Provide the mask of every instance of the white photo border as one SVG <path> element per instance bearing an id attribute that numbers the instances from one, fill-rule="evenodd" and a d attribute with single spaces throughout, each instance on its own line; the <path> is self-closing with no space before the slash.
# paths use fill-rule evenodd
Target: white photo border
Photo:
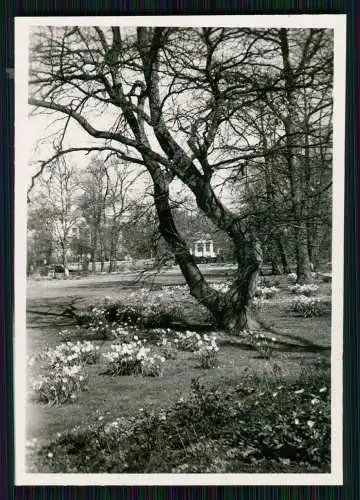
<path id="1" fill-rule="evenodd" d="M 179 16 L 59 17 L 15 17 L 15 206 L 14 295 L 15 301 L 14 332 L 15 470 L 15 486 L 56 485 L 125 485 L 129 486 L 152 485 L 197 485 L 343 485 L 343 305 L 344 251 L 344 189 L 345 167 L 345 99 L 346 77 L 346 14 L 302 14 L 298 15 L 233 15 Z M 25 464 L 26 370 L 26 267 L 27 172 L 30 147 L 27 140 L 28 120 L 28 71 L 29 27 L 46 25 L 66 25 L 177 26 L 223 26 L 307 28 L 313 27 L 334 29 L 334 68 L 333 173 L 332 284 L 331 401 L 332 408 L 331 445 L 331 473 L 325 474 L 35 474 L 26 472 Z"/>

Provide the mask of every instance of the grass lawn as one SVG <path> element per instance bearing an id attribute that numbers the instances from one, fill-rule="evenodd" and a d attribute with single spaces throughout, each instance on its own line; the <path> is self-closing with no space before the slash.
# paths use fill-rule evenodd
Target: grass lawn
<path id="1" fill-rule="evenodd" d="M 331 319 L 329 314 L 311 318 L 304 318 L 288 312 L 288 304 L 293 297 L 287 289 L 286 279 L 281 277 L 280 292 L 256 313 L 263 333 L 268 337 L 276 336 L 273 353 L 269 359 L 264 359 L 259 353 L 237 337 L 217 331 L 219 351 L 219 364 L 217 368 L 201 369 L 193 353 L 179 351 L 176 360 L 166 360 L 164 372 L 161 377 L 121 376 L 116 377 L 100 374 L 102 368 L 97 364 L 88 366 L 89 380 L 89 390 L 81 394 L 77 402 L 60 406 L 45 406 L 38 403 L 32 390 L 32 382 L 45 372 L 40 363 L 35 362 L 28 370 L 28 402 L 26 417 L 28 441 L 36 437 L 39 444 L 45 444 L 57 434 L 77 426 L 85 426 L 97 421 L 102 417 L 109 422 L 121 417 L 127 417 L 138 413 L 142 408 L 153 409 L 165 408 L 189 393 L 192 379 L 200 377 L 201 383 L 207 385 L 220 384 L 234 386 L 247 375 L 257 375 L 265 380 L 270 379 L 280 371 L 285 380 L 296 381 L 304 370 L 311 369 L 315 365 L 330 366 Z M 133 290 L 129 284 L 122 287 L 111 281 L 106 288 L 93 286 L 90 279 L 67 287 L 63 282 L 52 282 L 48 287 L 42 282 L 31 284 L 28 289 L 27 316 L 27 350 L 29 356 L 37 356 L 46 346 L 53 347 L 61 342 L 59 330 L 75 328 L 74 320 L 60 315 L 69 304 L 79 309 L 88 304 L 99 304 L 107 294 L 115 298 L 125 297 Z M 330 299 L 330 283 L 316 283 L 320 286 L 318 295 Z M 195 307 L 189 311 L 192 321 L 196 318 L 204 319 Z M 100 351 L 105 351 L 113 341 L 100 341 Z M 31 450 L 28 462 L 31 471 Z"/>

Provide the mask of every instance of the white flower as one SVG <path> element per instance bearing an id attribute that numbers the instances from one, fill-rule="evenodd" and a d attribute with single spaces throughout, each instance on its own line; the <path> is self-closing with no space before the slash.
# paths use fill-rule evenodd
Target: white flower
<path id="1" fill-rule="evenodd" d="M 47 458 L 52 458 L 53 457 L 53 453 L 51 452 L 49 452 L 47 456 L 49 457 Z"/>
<path id="2" fill-rule="evenodd" d="M 315 424 L 316 423 L 310 420 L 308 420 L 307 423 L 307 424 L 311 429 Z"/>

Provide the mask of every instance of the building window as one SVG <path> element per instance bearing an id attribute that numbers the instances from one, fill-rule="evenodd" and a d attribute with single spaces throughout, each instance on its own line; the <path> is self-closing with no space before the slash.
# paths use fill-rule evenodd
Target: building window
<path id="1" fill-rule="evenodd" d="M 205 244 L 205 248 L 206 252 L 210 252 L 210 242 L 206 242 Z"/>
<path id="2" fill-rule="evenodd" d="M 197 251 L 199 252 L 203 252 L 203 243 L 198 243 L 197 246 Z"/>

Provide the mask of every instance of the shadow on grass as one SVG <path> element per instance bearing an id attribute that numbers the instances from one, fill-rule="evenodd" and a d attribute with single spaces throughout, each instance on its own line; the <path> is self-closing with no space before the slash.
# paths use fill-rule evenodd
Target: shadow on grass
<path id="1" fill-rule="evenodd" d="M 295 344 L 282 341 L 277 341 L 273 348 L 274 352 L 307 352 L 312 353 L 323 352 L 327 352 L 331 350 L 331 346 L 322 346 L 315 344 L 307 345 Z M 223 346 L 236 347 L 243 350 L 254 351 L 254 347 L 250 344 L 245 342 L 237 341 L 229 339 L 226 339 L 218 341 L 219 346 Z"/>
<path id="2" fill-rule="evenodd" d="M 77 325 L 77 313 L 81 311 L 84 306 L 82 297 L 75 296 L 66 298 L 60 297 L 39 300 L 32 304 L 34 308 L 27 309 L 28 321 L 32 328 L 54 328 L 69 327 Z M 273 348 L 275 352 L 305 352 L 312 353 L 329 352 L 332 347 L 317 344 L 303 336 L 294 334 L 289 332 L 282 332 L 266 322 L 257 316 L 256 319 L 260 326 L 265 332 L 269 332 L 281 337 L 282 339 L 278 338 Z M 180 331 L 184 331 L 188 330 L 205 333 L 216 330 L 216 326 L 212 323 L 204 321 L 188 321 L 185 319 L 182 321 L 171 322 L 164 326 Z M 254 350 L 253 346 L 240 338 L 227 338 L 218 340 L 219 346 L 228 346 L 235 347 L 247 351 Z M 54 321 L 55 318 L 59 318 L 59 321 Z M 155 324 L 153 328 L 158 328 Z"/>
<path id="3" fill-rule="evenodd" d="M 41 305 L 35 305 L 36 309 L 30 308 L 26 309 L 27 319 L 27 323 L 33 328 L 55 328 L 69 326 L 75 326 L 76 324 L 75 313 L 77 309 L 74 305 L 81 299 L 77 297 L 69 299 L 63 300 L 55 299 L 49 299 L 41 300 Z M 54 318 L 59 318 L 59 321 L 54 321 Z"/>

